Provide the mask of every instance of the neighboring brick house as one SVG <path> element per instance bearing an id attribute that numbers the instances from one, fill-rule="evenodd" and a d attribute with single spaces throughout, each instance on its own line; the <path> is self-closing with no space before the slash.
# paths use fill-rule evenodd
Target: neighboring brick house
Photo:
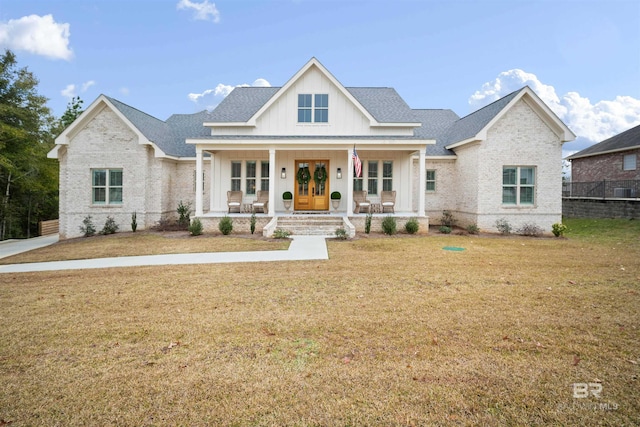
<path id="1" fill-rule="evenodd" d="M 608 180 L 640 180 L 640 138 L 640 125 L 639 125 L 567 157 L 571 162 L 571 182 L 590 182 Z"/>
<path id="2" fill-rule="evenodd" d="M 294 210 L 309 212 L 318 211 L 343 217 L 346 223 L 362 224 L 364 214 L 354 212 L 354 190 L 367 190 L 371 203 L 378 204 L 382 190 L 396 191 L 395 216 L 438 223 L 444 209 L 452 212 L 461 225 L 474 223 L 484 230 L 495 230 L 495 220 L 505 218 L 515 227 L 532 222 L 548 231 L 553 223 L 561 221 L 561 160 L 562 144 L 576 137 L 529 87 L 524 87 L 461 119 L 451 110 L 412 110 L 393 88 L 345 87 L 314 57 L 282 87 L 237 87 L 211 112 L 172 116 L 164 122 L 103 94 L 56 139 L 56 146 L 48 155 L 60 161 L 60 233 L 62 238 L 79 236 L 83 218 L 90 214 L 98 225 L 110 214 L 123 230 L 128 230 L 133 211 L 137 213 L 139 229 L 149 228 L 162 218 L 174 214 L 180 200 L 194 205 L 194 216 L 207 220 L 227 214 L 227 190 L 243 190 L 243 207 L 250 206 L 258 190 L 269 191 L 268 211 L 261 215 L 272 224 L 286 212 L 281 196 L 285 190 L 294 193 Z M 329 193 L 339 191 L 343 197 L 338 209 L 330 212 Z M 354 148 L 362 164 L 362 176 L 354 177 Z M 308 167 L 312 177 L 306 184 L 300 176 Z M 327 176 L 315 182 L 317 171 Z M 238 220 L 249 215 L 240 212 Z"/>

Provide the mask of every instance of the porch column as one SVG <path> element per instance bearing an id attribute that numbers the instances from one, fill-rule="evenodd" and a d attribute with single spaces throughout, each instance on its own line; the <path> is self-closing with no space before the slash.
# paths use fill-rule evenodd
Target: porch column
<path id="1" fill-rule="evenodd" d="M 425 162 L 426 158 L 426 146 L 419 151 L 419 159 L 418 166 L 419 170 L 418 201 L 418 217 L 425 217 L 425 202 L 426 180 L 426 166 Z"/>
<path id="2" fill-rule="evenodd" d="M 269 149 L 269 198 L 268 207 L 269 205 L 268 214 L 269 216 L 273 217 L 275 213 L 275 203 L 276 197 L 275 193 L 276 171 L 276 150 L 272 148 L 273 149 Z"/>
<path id="3" fill-rule="evenodd" d="M 215 196 L 216 192 L 214 189 L 214 179 L 215 165 L 214 167 L 215 159 L 215 155 L 212 151 L 210 154 L 210 184 L 209 182 L 210 187 L 209 202 L 210 200 L 209 210 L 210 212 L 214 211 L 214 194 Z"/>
<path id="4" fill-rule="evenodd" d="M 347 165 L 348 163 L 347 169 L 345 175 L 348 179 L 347 188 L 347 211 L 346 209 L 347 216 L 353 216 L 353 206 L 354 202 L 353 197 L 353 173 L 354 169 L 353 156 L 353 148 L 347 149 L 348 160 Z"/>
<path id="5" fill-rule="evenodd" d="M 196 199 L 195 214 L 197 216 L 203 216 L 203 197 L 204 185 L 202 173 L 203 173 L 203 153 L 201 147 L 196 147 L 196 190 L 195 201 Z"/>

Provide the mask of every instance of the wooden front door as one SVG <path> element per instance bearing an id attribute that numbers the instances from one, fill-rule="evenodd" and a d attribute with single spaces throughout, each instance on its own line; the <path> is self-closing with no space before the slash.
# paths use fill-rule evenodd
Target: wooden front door
<path id="1" fill-rule="evenodd" d="M 296 160 L 296 168 L 294 206 L 294 210 L 329 210 L 329 160 Z"/>

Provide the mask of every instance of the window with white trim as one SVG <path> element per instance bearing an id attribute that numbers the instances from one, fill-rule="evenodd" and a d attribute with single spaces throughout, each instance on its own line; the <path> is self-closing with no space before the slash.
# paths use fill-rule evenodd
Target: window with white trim
<path id="1" fill-rule="evenodd" d="M 246 161 L 246 183 L 245 190 L 246 188 L 245 194 L 250 195 L 256 195 L 256 174 L 257 164 L 255 160 L 250 161 Z"/>
<path id="2" fill-rule="evenodd" d="M 384 191 L 392 191 L 393 189 L 393 161 L 383 161 L 382 189 Z"/>
<path id="3" fill-rule="evenodd" d="M 634 153 L 635 154 L 630 154 L 624 155 L 623 160 L 623 170 L 625 171 L 636 170 L 637 166 L 636 162 L 637 158 L 636 154 Z"/>
<path id="4" fill-rule="evenodd" d="M 261 161 L 261 180 L 260 187 L 261 191 L 268 191 L 269 189 L 269 161 Z"/>
<path id="5" fill-rule="evenodd" d="M 328 94 L 298 94 L 298 123 L 328 123 Z"/>
<path id="6" fill-rule="evenodd" d="M 241 191 L 241 184 L 242 174 L 241 176 L 242 168 L 242 163 L 239 161 L 231 161 L 231 191 Z"/>
<path id="7" fill-rule="evenodd" d="M 527 167 L 517 166 L 503 166 L 502 204 L 507 205 L 533 205 L 535 201 L 535 182 L 536 168 L 528 166 Z"/>
<path id="8" fill-rule="evenodd" d="M 92 203 L 98 205 L 121 205 L 123 202 L 123 169 L 92 169 Z"/>
<path id="9" fill-rule="evenodd" d="M 361 174 L 359 178 L 358 176 L 357 178 L 356 173 L 355 165 L 354 164 L 353 173 L 353 190 L 356 191 L 361 191 L 364 189 L 363 186 L 363 174 Z"/>
<path id="10" fill-rule="evenodd" d="M 368 179 L 367 186 L 368 194 L 377 195 L 378 193 L 378 161 L 368 161 L 368 174 L 367 172 Z"/>
<path id="11" fill-rule="evenodd" d="M 426 170 L 426 184 L 425 188 L 427 192 L 435 192 L 436 190 L 436 171 L 434 170 Z"/>

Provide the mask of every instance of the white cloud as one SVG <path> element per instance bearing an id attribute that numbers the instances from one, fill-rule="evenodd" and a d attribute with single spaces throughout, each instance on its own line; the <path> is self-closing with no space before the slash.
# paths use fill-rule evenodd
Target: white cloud
<path id="1" fill-rule="evenodd" d="M 210 98 L 211 96 L 216 97 L 221 97 L 223 98 L 229 95 L 229 94 L 235 87 L 233 86 L 220 83 L 213 89 L 208 89 L 200 93 L 190 93 L 187 95 L 190 100 L 198 104 L 200 100 L 204 98 Z M 271 85 L 266 79 L 258 78 L 250 85 L 245 83 L 240 85 L 234 86 L 237 87 L 271 87 Z M 206 109 L 211 109 L 209 105 Z"/>
<path id="2" fill-rule="evenodd" d="M 43 16 L 33 15 L 25 16 L 21 18 L 9 20 L 8 22 L 0 22 L 0 46 L 17 51 L 25 51 L 54 59 L 60 59 L 69 60 L 73 57 L 73 53 L 69 46 L 70 29 L 70 24 L 66 23 L 56 23 L 51 14 Z"/>
<path id="3" fill-rule="evenodd" d="M 202 1 L 201 3 L 193 2 L 189 0 L 180 0 L 176 6 L 178 10 L 186 9 L 190 9 L 194 11 L 194 20 L 208 20 L 217 23 L 220 21 L 220 11 L 216 8 L 215 3 L 211 3 L 207 0 Z"/>
<path id="4" fill-rule="evenodd" d="M 608 138 L 640 124 L 640 100 L 627 96 L 618 96 L 612 100 L 603 100 L 593 103 L 587 98 L 581 96 L 576 92 L 569 92 L 559 97 L 554 87 L 540 82 L 536 75 L 517 69 L 501 72 L 496 79 L 485 84 L 469 98 L 469 104 L 475 109 L 480 108 L 526 85 L 535 91 L 538 95 L 580 139 L 586 139 L 593 143 L 602 141 Z"/>
<path id="5" fill-rule="evenodd" d="M 130 92 L 129 88 L 125 87 L 121 87 L 119 90 L 119 92 L 123 95 L 128 96 Z"/>
<path id="6" fill-rule="evenodd" d="M 78 96 L 77 87 L 75 84 L 68 84 L 60 93 L 65 97 L 71 99 L 74 97 Z M 80 92 L 85 93 L 90 87 L 95 85 L 96 83 L 93 79 L 88 81 L 80 85 Z"/>

